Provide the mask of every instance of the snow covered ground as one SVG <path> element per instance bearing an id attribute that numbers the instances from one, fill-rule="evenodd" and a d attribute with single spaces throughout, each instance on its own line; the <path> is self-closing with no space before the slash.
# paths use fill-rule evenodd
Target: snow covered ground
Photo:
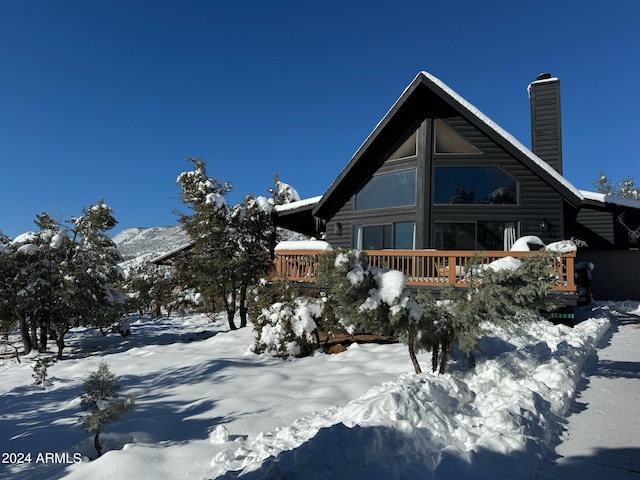
<path id="1" fill-rule="evenodd" d="M 562 478 L 571 479 L 608 480 L 640 479 L 640 319 L 637 309 L 637 302 L 631 302 L 626 305 L 621 304 L 601 305 L 601 309 L 611 309 L 608 313 L 614 320 L 611 328 L 601 340 L 597 353 L 589 358 L 579 384 L 579 391 L 569 411 L 568 424 L 554 455 L 550 458 L 538 477 L 541 480 Z"/>
<path id="2" fill-rule="evenodd" d="M 320 355 L 286 361 L 250 353 L 254 333 L 250 328 L 229 332 L 223 319 L 215 322 L 202 315 L 155 319 L 143 318 L 132 322 L 132 336 L 126 339 L 112 334 L 105 338 L 92 329 L 76 329 L 70 334 L 67 358 L 49 368 L 52 384 L 43 389 L 32 384 L 33 358 L 0 361 L 0 479 L 80 479 L 235 478 L 243 471 L 245 478 L 449 479 L 524 478 L 590 478 L 571 467 L 612 454 L 638 458 L 637 411 L 640 394 L 637 351 L 640 338 L 638 301 L 615 304 L 601 303 L 580 312 L 581 320 L 573 329 L 540 321 L 517 333 L 497 331 L 480 342 L 485 352 L 473 375 L 459 355 L 454 354 L 447 375 L 414 374 L 405 345 L 354 345 L 340 355 Z M 93 437 L 79 427 L 81 382 L 103 359 L 120 379 L 125 393 L 138 393 L 135 411 L 120 422 L 107 425 L 101 437 L 106 453 L 94 461 Z M 578 420 L 593 409 L 596 401 L 598 413 L 624 441 L 614 443 Z M 639 478 L 637 466 L 622 460 L 631 478 Z M 20 453 L 32 455 L 30 463 L 10 464 Z M 635 408 L 635 423 L 624 422 L 626 408 Z M 426 368 L 430 357 L 424 354 L 418 357 Z M 627 478 L 610 474 L 607 478 Z"/>

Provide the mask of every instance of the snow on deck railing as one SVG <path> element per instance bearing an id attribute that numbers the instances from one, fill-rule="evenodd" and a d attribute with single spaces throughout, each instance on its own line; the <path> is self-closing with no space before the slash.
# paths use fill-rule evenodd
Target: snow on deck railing
<path id="1" fill-rule="evenodd" d="M 439 287 L 447 286 L 468 287 L 469 264 L 487 265 L 501 258 L 512 257 L 516 258 L 540 253 L 541 252 L 489 251 L 478 252 L 474 251 L 403 250 L 366 250 L 370 266 L 403 271 L 408 286 Z M 270 278 L 302 282 L 315 282 L 319 256 L 325 251 L 313 250 L 286 250 L 276 252 L 276 257 L 273 262 Z M 575 292 L 574 270 L 576 251 L 558 254 L 554 259 L 555 281 L 552 289 L 564 292 Z"/>

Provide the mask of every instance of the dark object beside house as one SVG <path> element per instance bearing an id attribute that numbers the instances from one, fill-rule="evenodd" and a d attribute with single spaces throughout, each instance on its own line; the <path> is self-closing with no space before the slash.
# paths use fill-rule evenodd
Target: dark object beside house
<path id="1" fill-rule="evenodd" d="M 592 302 L 593 298 L 592 285 L 594 264 L 591 262 L 579 262 L 574 265 L 575 283 L 577 287 L 578 305 L 588 305 Z"/>

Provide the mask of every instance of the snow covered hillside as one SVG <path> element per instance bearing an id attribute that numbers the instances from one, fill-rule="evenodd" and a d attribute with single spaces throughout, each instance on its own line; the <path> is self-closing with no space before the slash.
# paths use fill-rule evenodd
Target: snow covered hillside
<path id="1" fill-rule="evenodd" d="M 178 226 L 139 228 L 131 228 L 121 231 L 112 238 L 123 258 L 122 266 L 126 267 L 137 265 L 173 251 L 190 242 L 189 236 L 179 224 Z M 302 234 L 278 228 L 278 240 L 302 240 L 307 238 Z"/>
<path id="2" fill-rule="evenodd" d="M 34 357 L 0 360 L 0 451 L 27 454 L 31 460 L 18 463 L 15 454 L 0 465 L 0 478 L 25 479 L 81 479 L 234 478 L 244 471 L 246 478 L 444 479 L 533 478 L 562 437 L 566 414 L 579 387 L 583 367 L 599 340 L 616 321 L 616 309 L 640 314 L 638 303 L 598 305 L 580 311 L 580 321 L 574 329 L 539 321 L 518 332 L 495 331 L 480 344 L 486 354 L 478 359 L 475 376 L 455 351 L 447 375 L 414 374 L 405 345 L 354 345 L 339 355 L 322 354 L 285 361 L 249 351 L 254 339 L 251 327 L 229 332 L 223 318 L 213 322 L 202 314 L 167 319 L 131 318 L 132 337 L 102 336 L 94 329 L 78 328 L 69 333 L 69 357 L 48 369 L 52 384 L 44 388 L 33 385 L 32 372 Z M 79 427 L 81 385 L 88 372 L 94 371 L 100 361 L 106 361 L 123 384 L 123 394 L 138 393 L 135 411 L 120 422 L 107 425 L 100 439 L 107 452 L 94 461 L 93 437 Z M 429 354 L 419 355 L 422 365 L 429 365 Z M 36 461 L 47 453 L 56 461 Z"/>
<path id="3" fill-rule="evenodd" d="M 149 259 L 159 256 L 174 250 L 190 241 L 188 236 L 181 226 L 177 226 L 142 228 L 132 228 L 126 229 L 114 236 L 112 240 L 116 243 L 117 247 L 124 260 L 129 260 L 141 257 Z"/>

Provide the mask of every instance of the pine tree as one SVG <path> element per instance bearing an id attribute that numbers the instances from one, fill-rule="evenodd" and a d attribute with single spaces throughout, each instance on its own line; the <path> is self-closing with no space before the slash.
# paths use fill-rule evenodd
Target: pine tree
<path id="1" fill-rule="evenodd" d="M 625 177 L 615 185 L 612 184 L 612 180 L 600 169 L 598 179 L 592 182 L 597 192 L 607 195 L 612 195 L 627 198 L 640 199 L 640 187 L 636 187 L 633 177 L 629 175 Z"/>
<path id="2" fill-rule="evenodd" d="M 237 329 L 234 320 L 236 305 L 236 291 L 233 279 L 233 272 L 229 260 L 235 252 L 235 243 L 227 222 L 229 209 L 224 196 L 232 190 L 232 184 L 208 177 L 205 163 L 202 159 L 186 158 L 193 166 L 193 170 L 181 173 L 177 178 L 177 182 L 181 189 L 180 200 L 191 208 L 192 214 L 179 213 L 179 220 L 194 243 L 192 250 L 176 263 L 179 278 L 184 281 L 187 287 L 194 287 L 214 304 L 216 299 L 220 299 L 224 302 L 230 329 Z"/>
<path id="3" fill-rule="evenodd" d="M 194 287 L 206 297 L 217 299 L 224 304 L 230 329 L 237 329 L 234 318 L 239 308 L 241 327 L 247 324 L 247 293 L 250 286 L 267 273 L 270 258 L 269 251 L 273 235 L 273 226 L 271 218 L 272 202 L 263 197 L 246 196 L 242 203 L 232 208 L 228 206 L 224 196 L 231 191 L 231 184 L 208 177 L 203 159 L 186 159 L 193 164 L 194 170 L 180 174 L 177 181 L 181 188 L 181 202 L 190 205 L 192 214 L 180 214 L 180 221 L 194 243 L 193 249 L 177 264 L 179 277 L 187 282 L 187 286 Z"/>
<path id="4" fill-rule="evenodd" d="M 50 356 L 38 356 L 35 362 L 32 367 L 33 372 L 32 375 L 35 385 L 41 385 L 47 383 L 48 368 L 56 362 L 56 359 Z"/>
<path id="5" fill-rule="evenodd" d="M 28 232 L 14 239 L 5 250 L 11 257 L 11 262 L 3 262 L 13 269 L 8 280 L 13 289 L 13 294 L 6 295 L 7 290 L 2 287 L 5 308 L 12 307 L 20 325 L 25 352 L 35 349 L 45 352 L 49 335 L 54 336 L 58 347 L 57 359 L 62 359 L 65 335 L 76 324 L 103 326 L 117 319 L 122 311 L 123 298 L 117 289 L 121 279 L 121 272 L 117 264 L 120 258 L 113 241 L 104 233 L 116 224 L 110 208 L 102 202 L 83 210 L 81 216 L 69 220 L 66 225 L 58 223 L 46 213 L 37 216 L 36 224 L 40 230 L 36 232 Z M 40 327 L 40 336 L 36 335 L 38 323 Z"/>
<path id="6" fill-rule="evenodd" d="M 94 434 L 94 445 L 99 457 L 102 452 L 102 447 L 99 442 L 99 436 L 105 424 L 111 423 L 132 412 L 135 404 L 136 394 L 130 394 L 123 398 L 119 398 L 119 393 L 122 387 L 118 382 L 117 377 L 110 371 L 106 362 L 100 362 L 97 370 L 90 373 L 83 384 L 84 393 L 81 398 L 81 408 L 85 411 L 90 411 L 90 413 L 81 418 L 82 427 L 89 432 Z"/>
<path id="7" fill-rule="evenodd" d="M 634 180 L 632 176 L 627 176 L 622 179 L 618 184 L 619 186 L 618 195 L 622 197 L 627 198 L 640 199 L 640 188 L 636 186 Z"/>
<path id="8" fill-rule="evenodd" d="M 15 309 L 15 287 L 13 280 L 16 276 L 18 267 L 13 256 L 11 255 L 10 240 L 0 232 L 0 337 L 3 341 L 8 339 L 8 334 L 16 324 Z"/>
<path id="9" fill-rule="evenodd" d="M 366 252 L 357 250 L 346 251 L 334 250 L 325 253 L 319 257 L 318 272 L 318 283 L 326 287 L 333 313 L 340 323 L 351 333 L 368 333 L 380 335 L 389 335 L 391 331 L 389 320 L 389 305 L 383 304 L 377 309 L 366 309 L 360 308 L 367 300 L 372 289 L 377 287 L 374 277 L 369 270 Z"/>
<path id="10" fill-rule="evenodd" d="M 271 217 L 273 206 L 265 197 L 255 197 L 251 195 L 247 195 L 241 204 L 235 206 L 230 213 L 229 221 L 237 242 L 237 249 L 233 258 L 237 278 L 238 292 L 238 305 L 241 327 L 247 326 L 248 304 L 248 290 L 267 274 L 271 258 L 270 256 L 271 246 L 274 229 Z"/>
<path id="11" fill-rule="evenodd" d="M 400 339 L 408 346 L 414 369 L 417 374 L 422 372 L 416 357 L 416 353 L 422 351 L 432 352 L 432 372 L 445 372 L 449 354 L 452 350 L 456 339 L 457 322 L 447 302 L 437 301 L 432 295 L 425 291 L 419 291 L 415 297 L 414 316 L 403 315 L 404 321 L 400 326 Z"/>
<path id="12" fill-rule="evenodd" d="M 126 273 L 123 289 L 126 293 L 126 303 L 127 311 L 138 311 L 140 314 L 154 302 L 157 305 L 164 306 L 170 311 L 170 304 L 174 301 L 173 289 L 176 283 L 169 266 L 157 266 L 146 262 L 142 264 L 130 269 Z"/>
<path id="13" fill-rule="evenodd" d="M 115 243 L 105 234 L 117 224 L 110 207 L 101 200 L 98 204 L 82 210 L 82 215 L 69 220 L 71 227 L 61 239 L 57 254 L 62 256 L 52 276 L 55 280 L 52 286 L 53 304 L 51 311 L 51 326 L 55 333 L 58 347 L 58 359 L 62 358 L 62 352 L 65 346 L 64 339 L 67 332 L 76 324 L 91 325 L 103 329 L 119 318 L 124 310 L 124 297 L 119 290 L 124 274 L 117 264 L 120 259 Z M 51 246 L 55 247 L 56 243 L 52 241 Z"/>
<path id="14" fill-rule="evenodd" d="M 480 257 L 467 267 L 470 272 L 468 280 L 472 286 L 465 292 L 447 291 L 452 302 L 453 326 L 455 339 L 463 352 L 473 361 L 472 355 L 477 346 L 478 339 L 486 333 L 481 323 L 488 322 L 506 329 L 511 329 L 554 311 L 560 306 L 558 297 L 553 295 L 552 288 L 554 280 L 554 252 L 540 252 L 522 258 L 516 263 L 517 267 L 495 269 L 490 266 L 482 266 Z"/>
<path id="15" fill-rule="evenodd" d="M 462 291 L 448 290 L 442 292 L 444 301 L 437 301 L 425 292 L 410 295 L 406 288 L 396 287 L 394 298 L 381 298 L 384 270 L 369 268 L 365 252 L 336 250 L 322 255 L 319 262 L 318 282 L 327 288 L 328 305 L 339 321 L 350 333 L 363 332 L 380 335 L 397 335 L 407 346 L 416 373 L 422 373 L 415 353 L 424 350 L 432 352 L 432 370 L 444 373 L 449 355 L 456 343 L 472 362 L 478 339 L 486 333 L 482 326 L 485 321 L 507 328 L 512 328 L 556 309 L 559 305 L 551 289 L 554 278 L 554 252 L 542 252 L 521 258 L 518 268 L 508 269 L 485 268 L 479 256 L 469 265 L 466 279 L 470 287 Z"/>

